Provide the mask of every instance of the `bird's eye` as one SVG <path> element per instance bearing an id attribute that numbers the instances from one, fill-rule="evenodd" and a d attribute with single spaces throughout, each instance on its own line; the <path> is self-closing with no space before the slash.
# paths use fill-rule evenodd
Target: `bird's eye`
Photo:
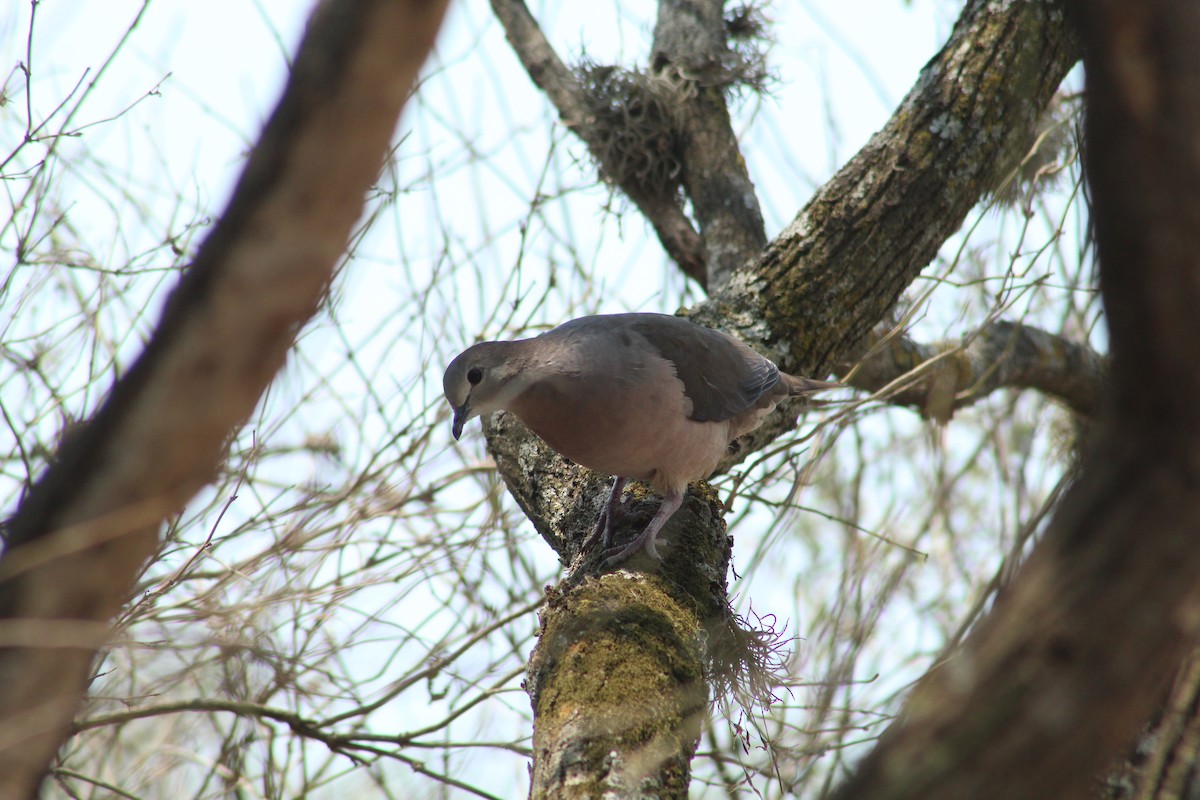
<path id="1" fill-rule="evenodd" d="M 477 367 L 473 367 L 467 371 L 467 381 L 473 386 L 479 384 L 483 377 L 483 373 L 481 369 Z"/>

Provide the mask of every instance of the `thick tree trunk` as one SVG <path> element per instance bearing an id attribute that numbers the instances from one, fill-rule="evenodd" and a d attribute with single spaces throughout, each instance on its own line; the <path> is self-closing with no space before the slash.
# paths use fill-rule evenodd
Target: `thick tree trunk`
<path id="1" fill-rule="evenodd" d="M 1200 769 L 1197 764 L 1200 753 L 1200 648 L 1194 648 L 1176 675 L 1165 701 L 1128 750 L 1120 765 L 1104 776 L 1097 797 L 1101 800 L 1180 800 L 1200 796 Z"/>
<path id="2" fill-rule="evenodd" d="M 1155 0 L 1136 4 L 1081 0 L 1073 4 L 1086 52 L 1088 120 L 1087 151 L 1102 288 L 1112 340 L 1112 387 L 1107 415 L 1085 460 L 1081 477 L 1064 499 L 1048 531 L 1005 595 L 962 647 L 915 689 L 900 721 L 890 729 L 839 798 L 1092 797 L 1109 758 L 1130 743 L 1161 701 L 1169 681 L 1200 630 L 1200 375 L 1200 279 L 1200 75 L 1200 6 L 1189 0 Z"/>
<path id="3" fill-rule="evenodd" d="M 527 684 L 537 721 L 534 732 L 532 798 L 650 797 L 683 799 L 689 797 L 690 767 L 710 701 L 705 671 L 704 630 L 699 627 L 694 598 L 679 595 L 665 577 L 644 575 L 634 580 L 609 574 L 574 587 L 551 590 L 541 614 L 539 642 L 529 664 Z"/>
<path id="4" fill-rule="evenodd" d="M 324 3 L 311 21 L 285 93 L 250 160 L 227 209 L 169 299 L 162 318 L 144 353 L 114 387 L 100 411 L 68 439 L 7 525 L 6 549 L 0 564 L 0 799 L 31 797 L 68 730 L 113 615 L 125 604 L 144 562 L 156 551 L 160 526 L 209 480 L 221 462 L 227 441 L 250 414 L 286 356 L 297 330 L 317 308 L 389 149 L 397 119 L 440 24 L 445 2 L 343 0 Z"/>
<path id="5" fill-rule="evenodd" d="M 1077 56 L 1076 45 L 1055 3 L 993 3 L 969 1 L 947 45 L 929 64 L 889 125 L 829 183 L 755 264 L 729 275 L 726 261 L 710 272 L 721 291 L 691 314 L 696 321 L 737 331 L 745 340 L 766 346 L 780 363 L 801 374 L 824 373 L 880 320 L 982 197 L 1029 146 L 1036 121 Z M 498 466 L 515 498 L 574 573 L 551 593 L 529 681 L 536 719 L 532 797 L 643 795 L 686 796 L 687 763 L 694 750 L 692 714 L 703 702 L 694 667 L 713 655 L 687 632 L 730 630 L 723 602 L 728 571 L 720 504 L 712 492 L 693 492 L 666 534 L 674 544 L 660 575 L 649 577 L 625 571 L 588 579 L 597 561 L 578 549 L 596 519 L 606 482 L 554 456 L 514 419 L 501 415 L 485 429 Z M 589 147 L 595 140 L 578 105 L 580 89 L 518 1 L 492 0 L 525 64 Z M 687 58 L 688 47 L 675 34 L 687 27 L 675 16 L 685 4 L 667 4 L 656 29 L 661 66 Z M 712 204 L 697 221 L 718 231 L 738 226 L 752 239 L 753 222 L 728 217 Z M 733 457 L 739 458 L 792 426 L 793 419 L 782 413 Z M 691 120 L 720 138 L 720 114 L 698 102 Z M 645 665 L 608 683 L 611 665 L 627 661 Z M 691 197 L 702 191 L 695 183 L 704 169 L 686 170 Z M 693 51 L 703 44 L 704 14 Z M 646 524 L 643 516 L 626 523 L 631 528 Z M 621 627 L 636 620 L 635 632 Z"/>

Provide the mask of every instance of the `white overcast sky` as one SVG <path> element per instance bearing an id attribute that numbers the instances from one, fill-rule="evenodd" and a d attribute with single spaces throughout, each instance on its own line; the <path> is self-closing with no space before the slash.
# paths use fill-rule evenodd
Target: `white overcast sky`
<path id="1" fill-rule="evenodd" d="M 117 165 L 132 160 L 149 177 L 166 168 L 174 186 L 194 185 L 204 195 L 223 198 L 249 144 L 274 102 L 285 75 L 284 57 L 301 35 L 309 3 L 278 0 L 156 0 L 150 4 L 127 50 L 117 60 L 84 111 L 84 119 L 101 119 L 115 114 L 161 83 L 163 95 L 144 102 L 129 124 L 150 127 L 149 137 L 162 153 L 132 152 L 116 127 L 104 129 L 89 143 Z M 768 8 L 777 40 L 770 60 L 780 78 L 768 102 L 787 129 L 765 132 L 747 142 L 747 158 L 761 191 L 771 233 L 787 223 L 807 194 L 878 128 L 947 32 L 953 10 L 929 0 L 909 4 L 896 0 L 813 0 Z M 131 22 L 143 4 L 119 0 L 97 3 L 45 0 L 38 5 L 33 59 L 35 115 L 44 114 L 89 70 L 98 70 L 121 31 Z M 506 111 L 510 119 L 539 120 L 546 109 L 538 107 L 527 78 L 508 49 L 486 2 L 455 2 L 438 47 L 438 58 L 449 63 L 480 47 L 488 49 L 497 82 L 486 87 L 457 86 L 466 96 L 463 106 L 480 106 L 479 130 L 504 129 L 504 124 L 488 125 L 487 114 Z M 568 57 L 585 48 L 595 60 L 644 61 L 650 20 L 634 20 L 598 3 L 545 3 L 532 6 L 560 53 Z M 24 60 L 30 3 L 13 0 L 0 18 L 4 62 L 9 69 Z M 9 91 L 17 102 L 3 112 L 24 114 L 20 73 L 9 74 Z M 511 87 L 523 105 L 489 103 L 495 84 Z M 414 125 L 412 108 L 403 125 Z M 830 141 L 830 124 L 838 139 Z"/>
<path id="2" fill-rule="evenodd" d="M 170 219 L 180 198 L 216 216 L 286 77 L 286 54 L 295 50 L 310 4 L 292 0 L 153 0 L 131 39 L 75 120 L 76 125 L 112 118 L 134 105 L 117 123 L 86 128 L 88 150 L 111 168 L 115 184 L 145 187 L 144 208 L 113 208 L 78 175 L 61 175 L 63 181 L 80 181 L 68 212 L 78 228 L 111 246 L 96 245 L 120 266 L 123 252 L 154 244 L 154 226 L 113 221 L 124 214 L 157 221 Z M 465 247 L 489 275 L 504 275 L 516 256 L 513 229 L 525 214 L 546 155 L 553 113 L 519 66 L 486 2 L 454 2 L 429 68 L 434 74 L 405 113 L 396 170 L 419 172 L 431 163 L 449 165 L 436 196 L 400 197 L 394 236 L 385 231 L 368 242 L 344 282 L 338 322 L 346 328 L 323 352 L 313 336 L 306 339 L 306 358 L 330 376 L 342 368 L 345 341 L 360 345 L 355 355 L 369 363 L 378 308 L 408 295 L 388 291 L 398 263 L 432 262 L 443 245 L 444 227 L 429 223 L 439 210 L 452 210 Z M 780 231 L 821 184 L 881 126 L 948 33 L 960 4 L 943 0 L 814 0 L 780 3 L 767 9 L 775 39 L 769 62 L 779 79 L 768 98 L 739 105 L 736 118 L 752 178 L 760 193 L 769 236 Z M 81 80 L 85 86 L 142 7 L 141 2 L 44 0 L 38 4 L 31 65 L 35 90 L 28 97 L 36 120 L 49 113 Z M 672 312 L 680 302 L 696 300 L 663 256 L 647 227 L 629 218 L 618 227 L 595 225 L 604 190 L 581 191 L 571 228 L 581 250 L 607 261 L 597 272 L 606 296 L 588 299 L 583 280 L 571 304 Z M 584 48 L 594 61 L 644 64 L 653 19 L 634 19 L 604 3 L 569 1 L 530 4 L 562 56 L 569 61 Z M 8 103 L 0 108 L 7 121 L 25 118 L 27 97 L 17 62 L 25 62 L 31 2 L 12 0 L 0 7 L 0 37 Z M 473 340 L 494 305 L 535 288 L 547 273 L 531 268 L 522 279 L 535 285 L 460 287 L 464 303 L 479 306 L 464 317 L 463 343 Z M 487 170 L 453 171 L 467 145 L 489 155 Z M 402 353 L 419 363 L 436 360 L 416 341 L 380 353 L 378 363 Z M 425 404 L 439 403 L 440 365 L 409 412 L 416 418 Z M 757 608 L 787 607 L 788 600 L 768 597 L 766 583 L 753 599 Z M 645 280 L 625 281 L 625 277 L 658 275 L 663 289 L 647 291 Z M 171 284 L 166 280 L 147 306 L 158 308 Z M 342 431 L 369 444 L 379 431 Z M 539 557 L 555 568 L 550 548 L 537 541 Z M 785 579 L 775 587 L 786 595 L 791 585 Z M 557 253 L 553 241 L 536 254 Z M 17 143 L 0 141 L 5 155 Z M 287 390 L 271 389 L 277 403 Z M 931 329 L 944 333 L 944 318 Z M 651 2 L 627 3 L 652 10 Z M 487 203 L 490 219 L 478 211 Z"/>

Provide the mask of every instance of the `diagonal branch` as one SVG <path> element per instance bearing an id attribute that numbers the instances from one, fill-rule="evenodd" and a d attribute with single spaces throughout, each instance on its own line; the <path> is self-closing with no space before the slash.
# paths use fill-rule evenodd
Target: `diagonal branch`
<path id="1" fill-rule="evenodd" d="M 695 322 L 732 331 L 748 342 L 758 343 L 787 371 L 819 377 L 827 374 L 879 323 L 979 201 L 1017 163 L 1033 141 L 1039 117 L 1080 53 L 1058 3 L 997 3 L 968 1 L 945 46 L 927 65 L 888 123 L 822 188 L 752 266 L 738 273 L 709 299 L 688 313 Z M 792 428 L 792 419 L 778 412 L 740 444 L 737 460 Z"/>
<path id="2" fill-rule="evenodd" d="M 688 276 L 703 284 L 706 280 L 705 255 L 700 237 L 682 209 L 673 191 L 659 191 L 627 176 L 623 178 L 618 170 L 606 169 L 605 142 L 595 124 L 595 116 L 587 95 L 576 76 L 559 57 L 522 0 L 491 0 L 492 8 L 505 30 L 507 39 L 534 83 L 544 91 L 557 110 L 561 121 L 585 143 L 606 178 L 614 180 L 652 225 L 666 252 Z"/>
<path id="3" fill-rule="evenodd" d="M 877 330 L 850 350 L 835 372 L 851 386 L 871 392 L 884 392 L 888 402 L 917 408 L 926 417 L 946 423 L 956 410 L 971 405 L 994 391 L 1005 388 L 1031 388 L 1062 401 L 1078 415 L 1096 417 L 1107 378 L 1107 360 L 1091 348 L 1061 336 L 1017 323 L 997 321 L 988 323 L 962 340 L 921 344 L 905 336 L 889 337 Z"/>
<path id="4" fill-rule="evenodd" d="M 696 90 L 681 98 L 679 149 L 682 182 L 700 227 L 707 267 L 706 287 L 711 291 L 720 285 L 759 254 L 768 241 L 757 196 L 732 127 L 724 91 L 735 77 L 729 73 L 738 66 L 727 46 L 722 0 L 686 1 L 660 0 L 651 67 L 656 73 L 674 73 L 695 84 Z"/>
<path id="5" fill-rule="evenodd" d="M 284 360 L 296 333 L 321 302 L 370 188 L 387 156 L 398 117 L 441 22 L 445 2 L 334 0 L 319 5 L 299 50 L 287 88 L 249 160 L 228 207 L 169 298 L 150 342 L 95 415 L 63 444 L 54 463 L 38 480 L 7 525 L 7 549 L 0 563 L 0 617 L 23 629 L 74 622 L 90 632 L 64 648 L 54 641 L 0 640 L 0 797 L 32 797 L 52 757 L 67 733 L 108 622 L 127 599 L 143 563 L 156 549 L 160 525 L 209 480 L 221 462 L 227 442 L 248 417 Z"/>

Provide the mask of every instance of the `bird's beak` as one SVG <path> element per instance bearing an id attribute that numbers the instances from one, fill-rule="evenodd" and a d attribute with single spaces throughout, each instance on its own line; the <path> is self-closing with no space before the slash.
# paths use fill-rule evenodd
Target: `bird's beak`
<path id="1" fill-rule="evenodd" d="M 460 406 L 454 408 L 454 414 L 452 426 L 452 433 L 455 440 L 459 440 L 461 436 L 465 422 L 469 419 L 469 403 L 465 402 Z"/>

